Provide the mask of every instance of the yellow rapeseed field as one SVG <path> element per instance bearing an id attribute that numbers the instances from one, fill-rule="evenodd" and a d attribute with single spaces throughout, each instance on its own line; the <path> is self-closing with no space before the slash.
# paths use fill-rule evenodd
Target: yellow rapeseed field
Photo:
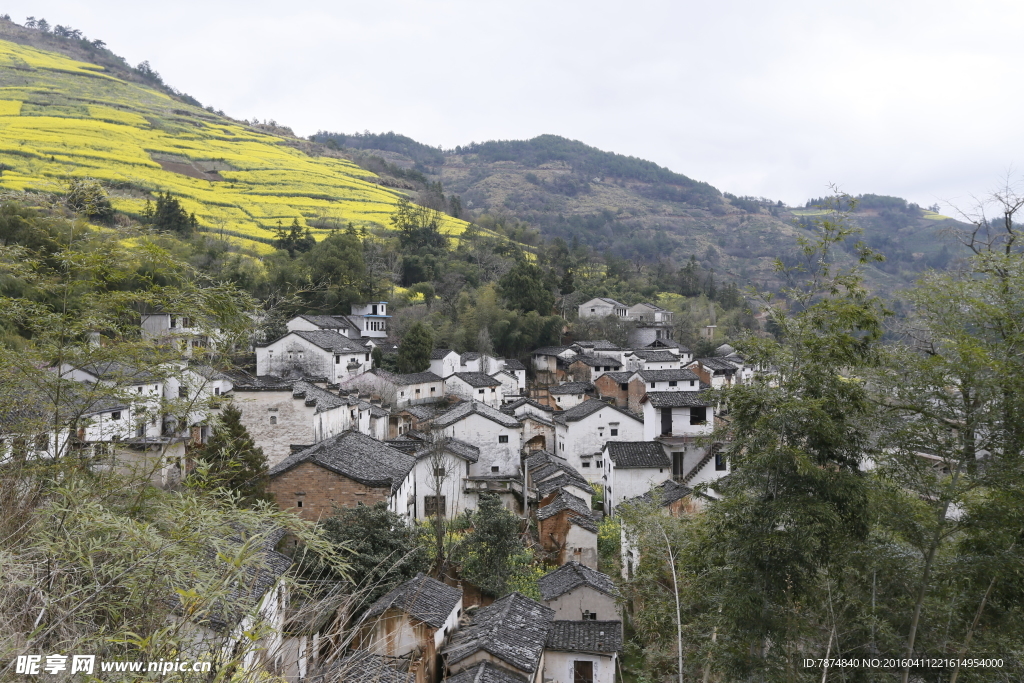
<path id="1" fill-rule="evenodd" d="M 390 228 L 389 220 L 401 193 L 377 184 L 375 175 L 344 159 L 308 156 L 294 147 L 294 141 L 270 135 L 173 99 L 160 92 L 104 74 L 101 67 L 14 43 L 0 41 L 0 169 L 0 189 L 56 191 L 66 177 L 93 177 L 109 186 L 114 207 L 125 213 L 139 215 L 155 193 L 167 191 L 176 196 L 204 228 L 244 242 L 246 246 L 264 252 L 277 224 L 287 226 L 297 219 L 302 227 L 317 219 L 336 224 Z M 449 218 L 443 230 L 455 237 L 465 229 L 465 222 Z M 320 240 L 328 231 L 313 229 Z"/>

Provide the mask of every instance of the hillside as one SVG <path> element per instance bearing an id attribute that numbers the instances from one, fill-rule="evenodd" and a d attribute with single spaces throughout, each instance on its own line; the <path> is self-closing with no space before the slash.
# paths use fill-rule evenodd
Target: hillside
<path id="1" fill-rule="evenodd" d="M 92 50 L 95 60 L 82 61 L 28 44 L 36 33 L 0 19 L 0 38 L 14 38 L 22 41 L 0 40 L 0 190 L 56 192 L 67 177 L 92 177 L 107 185 L 115 209 L 137 218 L 157 192 L 168 191 L 180 199 L 186 211 L 194 212 L 201 228 L 241 241 L 260 251 L 269 251 L 274 228 L 297 220 L 321 238 L 332 228 L 348 225 L 386 228 L 402 192 L 382 185 L 376 175 L 334 152 L 284 134 L 288 131 L 236 121 L 187 102 L 188 98 L 159 85 L 127 80 L 134 73 L 105 50 Z M 462 232 L 464 222 L 449 218 L 444 228 L 449 234 Z M 72 49 L 80 41 L 63 40 Z"/>
<path id="2" fill-rule="evenodd" d="M 814 219 L 823 213 L 812 200 L 806 207 L 789 207 L 765 198 L 740 198 L 645 160 L 602 151 L 579 142 L 547 134 L 530 140 L 476 143 L 443 152 L 395 133 L 346 135 L 321 132 L 313 139 L 359 155 L 377 155 L 387 163 L 376 170 L 386 177 L 391 169 L 406 169 L 424 176 L 421 195 L 437 191 L 429 184 L 440 182 L 445 191 L 459 195 L 468 216 L 521 241 L 556 237 L 585 244 L 601 253 L 649 264 L 665 259 L 680 264 L 695 256 L 700 264 L 743 284 L 773 286 L 772 261 L 793 251 L 797 234 L 809 234 Z M 942 233 L 956 224 L 950 219 L 897 198 L 865 195 L 852 219 L 864 230 L 864 240 L 887 256 L 887 262 L 869 268 L 868 281 L 877 291 L 890 292 L 910 282 L 926 267 L 943 267 L 959 250 Z"/>

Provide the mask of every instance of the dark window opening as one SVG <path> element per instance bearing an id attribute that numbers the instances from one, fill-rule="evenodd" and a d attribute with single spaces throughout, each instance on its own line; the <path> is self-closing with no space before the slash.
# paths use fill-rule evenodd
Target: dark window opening
<path id="1" fill-rule="evenodd" d="M 674 387 L 678 385 L 677 381 L 669 381 L 669 385 L 670 387 Z"/>
<path id="2" fill-rule="evenodd" d="M 111 418 L 109 419 L 116 421 L 121 419 L 121 411 L 113 411 L 111 414 Z"/>
<path id="3" fill-rule="evenodd" d="M 661 432 L 664 436 L 672 433 L 672 408 L 661 408 Z"/>
<path id="4" fill-rule="evenodd" d="M 509 439 L 508 435 L 499 435 L 498 440 L 499 443 L 508 443 Z"/>
<path id="5" fill-rule="evenodd" d="M 302 508 L 303 506 L 303 502 L 302 500 L 298 500 L 296 506 L 298 508 Z"/>
<path id="6" fill-rule="evenodd" d="M 424 496 L 424 512 L 426 516 L 437 516 L 435 515 L 445 516 L 446 496 Z"/>
<path id="7" fill-rule="evenodd" d="M 690 425 L 701 425 L 706 423 L 707 419 L 707 408 L 702 406 L 690 408 Z"/>
<path id="8" fill-rule="evenodd" d="M 610 431 L 610 435 L 613 436 L 617 436 L 619 430 L 616 428 L 612 428 Z"/>
<path id="9" fill-rule="evenodd" d="M 498 473 L 499 471 L 499 466 L 492 466 L 491 468 L 491 472 L 494 473 Z"/>
<path id="10" fill-rule="evenodd" d="M 726 461 L 724 455 L 721 453 L 715 453 L 715 471 L 726 471 L 727 467 Z"/>
<path id="11" fill-rule="evenodd" d="M 573 683 L 594 683 L 593 665 L 593 661 L 581 661 L 577 660 L 573 662 Z"/>
<path id="12" fill-rule="evenodd" d="M 628 391 L 628 384 L 624 383 L 620 383 L 619 388 L 620 386 L 620 390 L 624 391 Z"/>
<path id="13" fill-rule="evenodd" d="M 673 476 L 678 477 L 684 476 L 684 452 L 672 452 L 673 472 Z"/>

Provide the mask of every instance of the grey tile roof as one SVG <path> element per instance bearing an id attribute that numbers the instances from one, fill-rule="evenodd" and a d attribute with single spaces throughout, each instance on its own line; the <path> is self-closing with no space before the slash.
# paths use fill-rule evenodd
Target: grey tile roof
<path id="1" fill-rule="evenodd" d="M 571 347 L 565 346 L 550 346 L 548 347 L 540 347 L 531 351 L 532 355 L 557 355 L 563 353 Z"/>
<path id="2" fill-rule="evenodd" d="M 405 412 L 413 416 L 419 420 L 429 420 L 437 415 L 437 409 L 432 406 L 424 405 L 411 405 L 403 408 L 400 412 Z"/>
<path id="3" fill-rule="evenodd" d="M 524 405 L 528 405 L 549 413 L 554 412 L 554 408 L 540 403 L 530 398 L 524 397 L 504 405 L 501 410 L 506 413 L 513 414 L 516 409 Z"/>
<path id="4" fill-rule="evenodd" d="M 724 358 L 712 357 L 698 358 L 693 362 L 699 362 L 705 367 L 716 371 L 720 371 L 728 373 L 737 371 L 738 369 L 736 364 Z"/>
<path id="5" fill-rule="evenodd" d="M 622 366 L 622 363 L 616 359 L 600 356 L 578 355 L 567 361 L 570 365 L 578 362 L 591 367 L 613 367 L 617 368 Z"/>
<path id="6" fill-rule="evenodd" d="M 526 466 L 539 494 L 543 497 L 555 489 L 571 484 L 592 495 L 594 491 L 587 481 L 567 460 L 549 452 L 541 450 L 530 455 L 526 460 Z"/>
<path id="7" fill-rule="evenodd" d="M 361 344 L 340 334 L 334 330 L 316 330 L 312 331 L 297 331 L 290 333 L 322 349 L 337 353 L 367 353 L 367 348 Z"/>
<path id="8" fill-rule="evenodd" d="M 636 373 L 645 381 L 650 382 L 673 381 L 699 381 L 699 376 L 689 369 L 683 368 L 679 369 L 649 370 L 641 370 Z"/>
<path id="9" fill-rule="evenodd" d="M 460 355 L 451 349 L 445 348 L 439 348 L 432 351 L 430 357 L 431 360 L 438 360 L 442 359 L 451 354 Z"/>
<path id="10" fill-rule="evenodd" d="M 670 407 L 703 406 L 709 406 L 713 405 L 712 393 L 705 390 L 699 391 L 648 391 L 642 401 L 650 402 L 655 408 Z"/>
<path id="11" fill-rule="evenodd" d="M 290 389 L 293 380 L 285 380 L 275 376 L 267 375 L 255 376 L 241 370 L 233 369 L 224 373 L 232 382 L 234 391 L 282 391 Z"/>
<path id="12" fill-rule="evenodd" d="M 631 377 L 635 374 L 635 371 L 614 371 L 610 372 L 605 372 L 601 377 L 608 377 L 613 381 L 620 384 L 628 382 Z"/>
<path id="13" fill-rule="evenodd" d="M 622 651 L 622 625 L 620 621 L 582 621 L 558 620 L 553 622 L 553 627 L 546 643 L 546 649 L 558 651 L 609 655 Z"/>
<path id="14" fill-rule="evenodd" d="M 300 315 L 299 317 L 304 319 L 325 330 L 334 329 L 346 329 L 358 331 L 358 328 L 344 316 L 316 315 Z"/>
<path id="15" fill-rule="evenodd" d="M 662 350 L 638 349 L 627 352 L 636 357 L 644 360 L 648 362 L 666 362 L 679 361 L 680 357 L 668 350 Z"/>
<path id="16" fill-rule="evenodd" d="M 599 531 L 598 523 L 593 518 L 576 515 L 570 515 L 568 519 L 569 524 L 572 525 L 578 526 L 592 533 L 597 534 Z"/>
<path id="17" fill-rule="evenodd" d="M 481 450 L 477 447 L 462 441 L 452 438 L 445 438 L 437 443 L 445 450 L 469 462 L 478 462 Z M 434 445 L 419 443 L 419 447 L 414 454 L 418 460 L 428 456 L 433 451 Z"/>
<path id="18" fill-rule="evenodd" d="M 569 562 L 538 579 L 538 586 L 543 600 L 550 601 L 582 586 L 588 587 L 610 596 L 619 597 L 619 592 L 613 580 L 608 575 L 576 562 Z"/>
<path id="19" fill-rule="evenodd" d="M 445 678 L 443 683 L 529 683 L 526 677 L 494 664 L 488 661 L 484 661 L 454 675 Z"/>
<path id="20" fill-rule="evenodd" d="M 468 361 L 480 359 L 481 354 L 477 352 L 465 352 L 460 355 L 460 360 L 463 365 Z"/>
<path id="21" fill-rule="evenodd" d="M 574 343 L 581 348 L 591 348 L 595 350 L 616 351 L 621 350 L 620 348 L 608 340 L 579 340 Z"/>
<path id="22" fill-rule="evenodd" d="M 528 368 L 520 361 L 516 359 L 504 359 L 504 369 L 507 370 L 520 371 L 524 371 Z"/>
<path id="23" fill-rule="evenodd" d="M 443 626 L 462 598 L 462 591 L 418 572 L 416 577 L 398 586 L 377 600 L 365 613 L 363 620 L 371 620 L 381 615 L 390 608 L 395 608 L 408 614 L 416 619 L 437 629 Z"/>
<path id="24" fill-rule="evenodd" d="M 403 671 L 398 667 L 407 666 L 407 662 L 362 650 L 356 650 L 347 654 L 335 663 L 323 674 L 315 675 L 310 678 L 310 683 L 413 683 L 416 679 L 415 673 Z"/>
<path id="25" fill-rule="evenodd" d="M 469 416 L 476 414 L 491 420 L 503 426 L 511 428 L 521 427 L 519 420 L 477 401 L 467 401 L 461 403 L 434 419 L 432 424 L 438 427 L 447 427 Z"/>
<path id="26" fill-rule="evenodd" d="M 562 411 L 554 415 L 554 421 L 563 425 L 584 419 L 603 409 L 607 409 L 621 414 L 639 422 L 643 421 L 639 416 L 621 409 L 602 400 L 590 399 L 583 402 L 567 410 Z"/>
<path id="27" fill-rule="evenodd" d="M 611 298 L 603 297 L 595 297 L 599 300 L 616 306 L 625 307 L 626 305 L 618 301 Z"/>
<path id="28" fill-rule="evenodd" d="M 270 470 L 268 476 L 275 477 L 305 462 L 310 462 L 330 471 L 340 474 L 368 486 L 381 487 L 388 486 L 395 490 L 410 472 L 415 462 L 413 457 L 369 436 L 349 431 L 291 455 Z"/>
<path id="29" fill-rule="evenodd" d="M 539 508 L 537 512 L 537 519 L 543 521 L 563 511 L 568 510 L 576 514 L 592 519 L 592 511 L 587 507 L 586 503 L 576 496 L 569 493 L 563 490 L 549 504 Z"/>
<path id="30" fill-rule="evenodd" d="M 441 377 L 432 372 L 428 371 L 416 373 L 402 374 L 393 373 L 377 368 L 369 372 L 397 386 L 407 386 L 417 384 L 444 381 Z"/>
<path id="31" fill-rule="evenodd" d="M 554 615 L 554 611 L 518 593 L 514 592 L 477 611 L 469 625 L 455 633 L 448 646 L 441 651 L 449 667 L 478 652 L 485 651 L 520 671 L 534 673 L 538 668 Z"/>
<path id="32" fill-rule="evenodd" d="M 502 383 L 493 377 L 481 372 L 459 372 L 452 375 L 456 377 L 467 384 L 473 387 L 487 387 L 498 386 Z"/>
<path id="33" fill-rule="evenodd" d="M 640 502 L 651 503 L 657 500 L 658 504 L 662 506 L 666 506 L 679 500 L 692 493 L 692 489 L 670 479 L 660 484 L 644 494 L 631 499 L 626 502 Z"/>
<path id="34" fill-rule="evenodd" d="M 593 384 L 589 382 L 568 382 L 566 383 L 550 387 L 549 388 L 549 394 L 579 394 L 588 392 L 594 389 Z"/>
<path id="35" fill-rule="evenodd" d="M 82 365 L 78 368 L 100 379 L 120 384 L 142 384 L 159 382 L 162 378 L 150 370 L 137 367 L 116 361 L 107 361 Z"/>
<path id="36" fill-rule="evenodd" d="M 296 399 L 304 399 L 305 405 L 309 407 L 316 406 L 315 413 L 319 413 L 344 406 L 348 404 L 347 400 L 318 387 L 316 385 L 303 381 L 296 381 L 292 386 L 292 396 Z"/>
<path id="37" fill-rule="evenodd" d="M 616 469 L 664 468 L 671 467 L 671 461 L 661 445 L 655 442 L 627 442 L 611 441 L 604 444 L 610 458 L 615 464 Z"/>
<path id="38" fill-rule="evenodd" d="M 666 348 L 676 348 L 682 353 L 690 353 L 690 349 L 687 347 L 673 340 L 667 339 L 656 339 L 656 340 L 647 345 L 643 348 L 649 349 Z"/>

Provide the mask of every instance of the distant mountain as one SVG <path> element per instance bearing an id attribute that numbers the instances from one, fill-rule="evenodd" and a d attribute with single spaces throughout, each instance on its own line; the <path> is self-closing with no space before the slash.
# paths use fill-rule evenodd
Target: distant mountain
<path id="1" fill-rule="evenodd" d="M 528 140 L 493 141 L 440 150 L 395 133 L 351 135 L 321 132 L 313 140 L 348 151 L 356 162 L 381 174 L 385 182 L 412 182 L 422 202 L 430 203 L 439 196 L 457 196 L 468 217 L 528 244 L 542 236 L 587 244 L 597 251 L 636 261 L 640 268 L 667 259 L 680 264 L 695 256 L 699 263 L 738 282 L 771 286 L 777 283 L 771 271 L 774 258 L 794 256 L 797 235 L 811 235 L 823 199 L 809 201 L 805 207 L 788 207 L 766 198 L 739 197 L 645 160 L 604 151 L 560 136 L 544 135 Z M 863 240 L 886 255 L 887 262 L 868 268 L 868 283 L 881 293 L 906 285 L 927 267 L 943 267 L 961 251 L 941 233 L 956 222 L 895 197 L 863 195 L 852 220 L 864 230 Z M 852 243 L 847 250 L 847 258 L 852 258 Z"/>

